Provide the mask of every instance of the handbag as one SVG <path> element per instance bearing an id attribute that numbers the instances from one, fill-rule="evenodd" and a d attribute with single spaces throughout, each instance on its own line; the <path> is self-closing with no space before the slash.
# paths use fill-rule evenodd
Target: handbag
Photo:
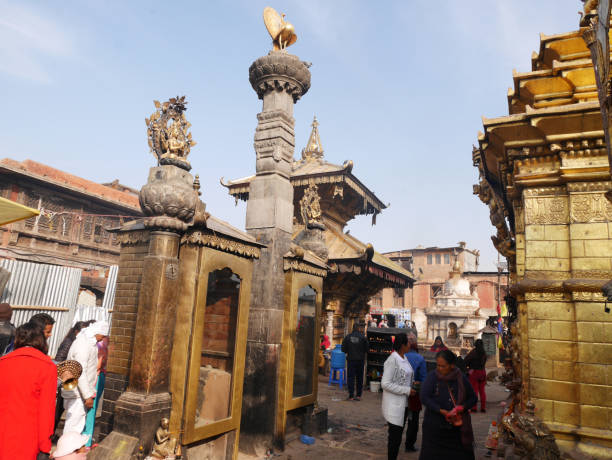
<path id="1" fill-rule="evenodd" d="M 447 386 L 451 400 L 455 409 L 455 411 L 451 411 L 450 415 L 448 418 L 449 423 L 456 427 L 461 427 L 463 424 L 463 419 L 462 414 L 456 412 L 457 405 L 454 397 L 449 385 L 447 382 Z"/>

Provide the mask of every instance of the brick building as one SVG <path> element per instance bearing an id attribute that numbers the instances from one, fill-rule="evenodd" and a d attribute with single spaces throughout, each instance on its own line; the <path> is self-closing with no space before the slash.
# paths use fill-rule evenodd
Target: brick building
<path id="1" fill-rule="evenodd" d="M 137 193 L 115 181 L 109 184 L 99 184 L 30 160 L 20 162 L 7 158 L 0 160 L 0 196 L 41 211 L 41 215 L 0 227 L 0 258 L 4 258 L 49 264 L 75 267 L 83 269 L 81 287 L 91 290 L 100 300 L 105 286 L 108 267 L 119 262 L 119 245 L 116 235 L 106 230 L 141 215 Z"/>
<path id="2" fill-rule="evenodd" d="M 423 329 L 424 324 L 419 327 L 419 322 L 424 319 L 424 310 L 434 305 L 434 297 L 441 292 L 445 282 L 448 281 L 453 264 L 457 258 L 463 277 L 469 281 L 473 292 L 477 294 L 480 300 L 480 310 L 487 316 L 495 316 L 498 300 L 502 302 L 507 292 L 507 272 L 479 272 L 479 251 L 466 248 L 465 242 L 459 242 L 457 246 L 451 247 L 421 247 L 389 252 L 383 255 L 398 263 L 415 274 L 416 280 L 412 288 L 403 289 L 385 288 L 370 300 L 370 309 L 373 314 L 393 310 L 403 311 L 415 320 L 419 329 Z"/>

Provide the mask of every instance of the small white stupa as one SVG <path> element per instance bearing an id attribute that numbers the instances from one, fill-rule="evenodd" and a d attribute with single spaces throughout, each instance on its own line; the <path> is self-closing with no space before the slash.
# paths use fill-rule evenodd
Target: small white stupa
<path id="1" fill-rule="evenodd" d="M 470 348 L 476 339 L 481 337 L 480 330 L 485 327 L 487 318 L 479 314 L 479 299 L 477 294 L 471 292 L 469 281 L 461 276 L 461 269 L 457 258 L 450 273 L 450 277 L 442 289 L 434 298 L 434 305 L 428 308 L 425 313 L 427 317 L 427 338 L 430 343 L 439 335 L 448 346 Z"/>

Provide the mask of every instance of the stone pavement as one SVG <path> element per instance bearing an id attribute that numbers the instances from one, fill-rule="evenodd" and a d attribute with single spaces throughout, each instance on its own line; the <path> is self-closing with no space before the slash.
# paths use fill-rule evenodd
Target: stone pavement
<path id="1" fill-rule="evenodd" d="M 304 445 L 298 439 L 290 440 L 284 452 L 276 454 L 268 458 L 281 460 L 314 459 L 347 460 L 364 459 L 385 459 L 387 455 L 387 425 L 381 413 L 382 393 L 364 392 L 362 401 L 346 401 L 347 393 L 344 387 L 341 392 L 336 384 L 328 388 L 326 377 L 320 376 L 319 385 L 319 405 L 328 407 L 330 432 L 317 437 L 314 445 Z M 487 451 L 484 444 L 491 421 L 497 419 L 504 408 L 499 404 L 508 397 L 509 393 L 498 383 L 489 383 L 486 388 L 488 401 L 486 413 L 471 414 L 476 443 L 476 459 L 484 459 Z M 419 453 L 403 453 L 403 442 L 398 459 L 402 460 L 417 459 Z M 240 455 L 239 459 L 245 460 L 253 457 Z M 416 447 L 420 446 L 420 430 Z"/>

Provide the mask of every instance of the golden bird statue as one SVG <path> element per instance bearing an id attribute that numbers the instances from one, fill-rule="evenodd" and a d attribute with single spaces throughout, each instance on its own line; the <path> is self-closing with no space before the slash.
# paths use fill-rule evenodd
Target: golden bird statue
<path id="1" fill-rule="evenodd" d="M 273 50 L 282 50 L 296 42 L 297 38 L 294 28 L 292 24 L 284 20 L 286 14 L 279 15 L 279 13 L 271 7 L 266 7 L 263 12 L 263 18 L 267 29 L 273 41 Z"/>

